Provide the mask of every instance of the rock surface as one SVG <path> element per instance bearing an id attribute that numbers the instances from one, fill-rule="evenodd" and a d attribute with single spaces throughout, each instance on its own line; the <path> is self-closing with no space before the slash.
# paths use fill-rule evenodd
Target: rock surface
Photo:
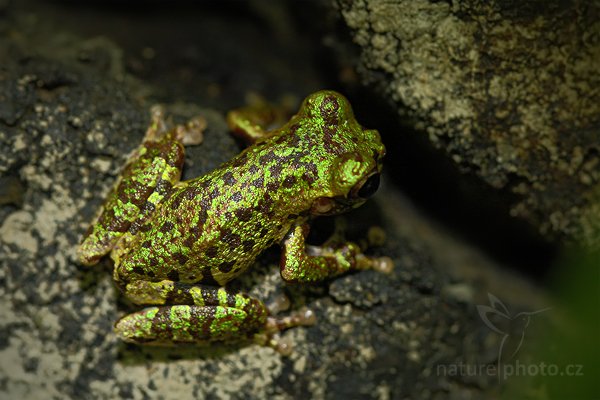
<path id="1" fill-rule="evenodd" d="M 600 58 L 600 6 L 598 2 L 564 1 L 545 2 L 541 8 L 528 3 L 494 1 L 490 2 L 389 1 L 368 0 L 352 1 L 340 0 L 335 2 L 361 51 L 361 68 L 363 80 L 392 102 L 400 115 L 413 121 L 411 125 L 428 137 L 433 145 L 443 149 L 462 171 L 478 175 L 492 187 L 513 194 L 510 214 L 530 221 L 546 237 L 561 241 L 574 242 L 593 248 L 600 246 L 600 90 L 599 62 Z"/>

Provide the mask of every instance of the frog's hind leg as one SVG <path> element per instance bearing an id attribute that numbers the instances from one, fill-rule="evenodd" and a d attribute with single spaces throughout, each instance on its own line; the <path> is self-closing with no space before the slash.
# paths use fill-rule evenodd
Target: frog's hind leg
<path id="1" fill-rule="evenodd" d="M 305 308 L 300 309 L 300 310 L 293 312 L 289 315 L 281 317 L 275 316 L 269 316 L 264 330 L 261 331 L 254 335 L 254 342 L 263 345 L 271 347 L 283 355 L 289 355 L 292 351 L 292 343 L 288 340 L 282 339 L 279 334 L 280 332 L 289 328 L 300 326 L 310 326 L 316 324 L 316 318 L 312 310 Z"/>
<path id="2" fill-rule="evenodd" d="M 254 303 L 245 306 L 227 305 L 208 305 L 204 306 L 190 305 L 177 305 L 153 307 L 149 307 L 137 312 L 126 315 L 115 324 L 115 333 L 124 341 L 143 344 L 166 345 L 185 343 L 203 343 L 215 341 L 227 341 L 249 339 L 264 328 L 267 320 L 266 311 L 258 301 L 254 300 Z"/>
<path id="3" fill-rule="evenodd" d="M 95 220 L 90 227 L 78 249 L 77 256 L 80 263 L 84 265 L 93 265 L 112 249 L 125 232 L 139 228 L 146 218 L 179 181 L 184 160 L 184 150 L 182 141 L 189 141 L 190 136 L 198 140 L 198 131 L 204 129 L 199 119 L 192 119 L 185 125 L 168 130 L 164 121 L 162 108 L 154 106 L 152 110 L 151 123 L 147 130 L 144 141 L 130 156 L 121 174 Z"/>
<path id="4" fill-rule="evenodd" d="M 131 300 L 137 303 L 160 305 L 126 315 L 115 324 L 115 333 L 127 342 L 161 345 L 168 345 L 178 343 L 202 343 L 214 341 L 228 341 L 251 340 L 257 343 L 270 346 L 284 354 L 290 346 L 277 338 L 277 332 L 295 326 L 312 324 L 315 320 L 309 311 L 303 310 L 282 318 L 270 316 L 267 307 L 261 301 L 243 294 L 230 292 L 225 288 L 167 281 L 157 282 L 137 281 L 126 286 L 125 294 Z M 176 303 L 173 305 L 163 305 L 167 303 Z"/>

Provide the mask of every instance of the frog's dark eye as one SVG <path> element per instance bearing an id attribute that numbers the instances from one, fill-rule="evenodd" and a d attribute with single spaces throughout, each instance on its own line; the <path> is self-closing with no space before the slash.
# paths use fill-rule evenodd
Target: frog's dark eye
<path id="1" fill-rule="evenodd" d="M 377 190 L 379 186 L 380 182 L 380 173 L 375 174 L 370 176 L 362 185 L 358 191 L 357 195 L 361 198 L 368 198 L 372 196 Z"/>

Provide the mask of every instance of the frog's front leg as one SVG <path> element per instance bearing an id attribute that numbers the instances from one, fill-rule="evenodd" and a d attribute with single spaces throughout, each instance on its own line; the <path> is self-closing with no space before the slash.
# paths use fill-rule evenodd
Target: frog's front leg
<path id="1" fill-rule="evenodd" d="M 280 265 L 282 278 L 289 282 L 311 282 L 320 281 L 353 270 L 372 269 L 387 273 L 392 269 L 392 261 L 387 257 L 369 257 L 362 254 L 360 246 L 351 242 L 342 243 L 334 246 L 330 245 L 316 246 L 306 245 L 305 240 L 309 232 L 309 223 L 301 223 L 292 227 L 283 241 L 283 250 Z"/>
<path id="2" fill-rule="evenodd" d="M 283 109 L 271 105 L 261 99 L 255 99 L 253 104 L 230 111 L 227 115 L 227 122 L 229 127 L 233 134 L 241 138 L 249 144 L 252 144 L 260 140 L 265 139 L 278 133 L 276 130 L 266 128 L 275 125 L 282 125 L 285 113 Z"/>
<path id="3" fill-rule="evenodd" d="M 77 251 L 78 261 L 84 265 L 92 265 L 109 252 L 126 232 L 136 230 L 155 209 L 157 205 L 179 181 L 184 160 L 184 152 L 183 143 L 199 143 L 206 121 L 200 117 L 192 119 L 185 125 L 179 125 L 168 131 L 164 119 L 164 113 L 162 107 L 154 106 L 151 112 L 151 122 L 146 132 L 143 143 L 132 153 L 125 167 L 108 197 L 94 223 L 92 223 Z"/>
<path id="4" fill-rule="evenodd" d="M 276 340 L 275 336 L 279 331 L 295 326 L 312 324 L 315 320 L 308 311 L 298 312 L 283 318 L 272 317 L 263 302 L 247 295 L 231 292 L 224 288 L 164 280 L 160 282 L 137 281 L 127 284 L 124 290 L 126 297 L 137 304 L 156 305 L 125 316 L 115 324 L 115 333 L 127 342 L 163 345 L 182 343 L 199 343 L 215 341 L 234 341 L 251 339 L 258 343 L 276 348 L 280 352 L 286 352 L 285 344 Z M 174 305 L 163 305 L 167 303 L 174 303 Z"/>

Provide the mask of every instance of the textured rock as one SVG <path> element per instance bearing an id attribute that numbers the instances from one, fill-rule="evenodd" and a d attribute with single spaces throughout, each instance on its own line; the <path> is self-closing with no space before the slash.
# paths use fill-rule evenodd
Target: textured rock
<path id="1" fill-rule="evenodd" d="M 367 83 L 377 86 L 382 94 L 395 104 L 400 114 L 411 119 L 414 127 L 426 134 L 433 145 L 442 148 L 463 171 L 476 173 L 492 187 L 512 191 L 516 196 L 510 214 L 527 219 L 548 237 L 577 242 L 593 247 L 600 245 L 600 90 L 600 3 L 581 1 L 530 3 L 494 1 L 490 2 L 458 1 L 453 3 L 422 0 L 412 1 L 340 0 L 335 3 L 361 49 L 362 76 Z"/>

